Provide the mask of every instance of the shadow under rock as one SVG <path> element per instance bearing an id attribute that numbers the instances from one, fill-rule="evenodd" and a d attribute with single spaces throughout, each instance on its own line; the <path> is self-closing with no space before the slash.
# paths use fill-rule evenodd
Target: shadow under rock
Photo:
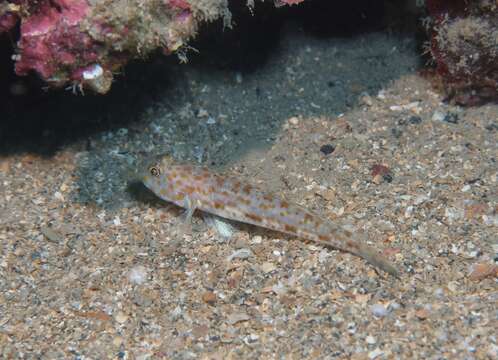
<path id="1" fill-rule="evenodd" d="M 118 74 L 110 92 L 104 96 L 88 93 L 74 95 L 71 89 L 44 90 L 44 84 L 34 75 L 18 78 L 13 75 L 13 64 L 6 61 L 3 53 L 2 69 L 0 81 L 5 84 L 1 90 L 2 103 L 0 127 L 0 155 L 6 155 L 29 152 L 44 156 L 51 156 L 63 146 L 87 139 L 92 135 L 111 129 L 123 127 L 140 119 L 140 114 L 152 103 L 157 100 L 158 88 L 166 88 L 172 83 L 168 66 L 163 64 L 167 59 L 145 63 L 134 63 L 127 66 L 124 74 Z M 12 91 L 13 87 L 21 89 L 21 94 Z"/>

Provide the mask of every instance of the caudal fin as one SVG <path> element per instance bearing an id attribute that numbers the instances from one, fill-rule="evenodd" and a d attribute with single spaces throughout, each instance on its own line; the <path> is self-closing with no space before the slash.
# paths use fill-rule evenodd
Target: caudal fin
<path id="1" fill-rule="evenodd" d="M 370 263 L 374 266 L 398 278 L 401 276 L 399 272 L 392 263 L 381 255 L 377 253 L 374 249 L 367 245 L 360 244 L 358 249 L 357 254 L 358 255 Z"/>

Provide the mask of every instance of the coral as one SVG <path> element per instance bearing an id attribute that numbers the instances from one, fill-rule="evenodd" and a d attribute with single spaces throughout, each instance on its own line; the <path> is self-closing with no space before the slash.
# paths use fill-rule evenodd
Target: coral
<path id="1" fill-rule="evenodd" d="M 488 100 L 498 98 L 498 2 L 489 0 L 466 1 L 462 0 L 453 1 L 445 0 L 427 0 L 427 7 L 432 20 L 430 52 L 436 63 L 438 74 L 442 77 L 447 94 L 457 103 L 468 105 L 472 105 Z"/>
<path id="2" fill-rule="evenodd" d="M 203 22 L 223 18 L 225 26 L 230 26 L 231 21 L 227 0 L 40 0 L 14 0 L 0 2 L 0 32 L 10 30 L 20 19 L 20 36 L 17 47 L 15 70 L 18 75 L 24 75 L 33 70 L 52 87 L 68 86 L 76 90 L 90 89 L 99 93 L 106 93 L 111 87 L 114 72 L 131 59 L 146 57 L 157 49 L 162 49 L 166 55 L 177 51 L 181 55 L 187 41 L 196 34 L 199 24 Z"/>
<path id="3" fill-rule="evenodd" d="M 39 3 L 36 12 L 22 22 L 20 30 L 22 35 L 18 45 L 19 53 L 17 57 L 16 68 L 17 74 L 22 75 L 34 70 L 50 83 L 64 83 L 66 75 L 74 76 L 70 73 L 73 68 L 80 68 L 99 59 L 99 50 L 88 34 L 80 31 L 80 24 L 89 11 L 89 7 L 85 0 L 56 0 L 54 1 L 43 1 Z"/>
<path id="4" fill-rule="evenodd" d="M 8 31 L 15 26 L 18 20 L 18 12 L 20 11 L 20 7 L 17 3 L 17 1 L 7 2 L 5 1 L 0 3 L 0 33 Z"/>

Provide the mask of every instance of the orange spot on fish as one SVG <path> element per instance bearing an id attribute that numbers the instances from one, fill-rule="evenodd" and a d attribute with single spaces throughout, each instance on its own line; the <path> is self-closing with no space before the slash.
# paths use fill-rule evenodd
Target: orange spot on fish
<path id="1" fill-rule="evenodd" d="M 262 210 L 267 210 L 272 208 L 273 206 L 263 202 L 261 203 L 260 203 L 258 207 Z"/>
<path id="2" fill-rule="evenodd" d="M 346 241 L 347 248 L 348 247 L 352 249 L 357 249 L 358 247 L 358 245 L 354 242 L 350 240 Z"/>
<path id="3" fill-rule="evenodd" d="M 346 237 L 352 237 L 353 235 L 349 230 L 345 230 L 344 228 L 343 232 Z"/>
<path id="4" fill-rule="evenodd" d="M 263 195 L 263 199 L 269 202 L 272 202 L 273 200 L 273 196 L 271 194 L 267 194 L 267 193 Z"/>
<path id="5" fill-rule="evenodd" d="M 237 198 L 237 202 L 238 201 L 243 204 L 248 205 L 252 204 L 251 203 L 250 199 L 240 196 L 238 196 Z"/>
<path id="6" fill-rule="evenodd" d="M 289 208 L 289 203 L 287 201 L 283 200 L 281 200 L 280 203 L 280 207 L 284 208 L 286 208 L 284 209 Z"/>
<path id="7" fill-rule="evenodd" d="M 260 223 L 262 220 L 263 219 L 259 216 L 255 214 L 251 213 L 245 213 L 245 216 L 253 221 Z"/>
<path id="8" fill-rule="evenodd" d="M 328 236 L 324 235 L 318 235 L 319 240 L 322 241 L 330 241 L 330 238 Z"/>
<path id="9" fill-rule="evenodd" d="M 287 224 L 284 227 L 285 231 L 293 233 L 295 233 L 297 230 L 296 226 L 291 225 Z"/>
<path id="10" fill-rule="evenodd" d="M 190 195 L 193 193 L 197 190 L 195 187 L 191 186 L 184 186 L 186 187 L 182 190 L 187 194 Z"/>
<path id="11" fill-rule="evenodd" d="M 251 185 L 248 184 L 244 186 L 242 190 L 243 190 L 243 192 L 249 195 L 251 192 L 253 188 Z"/>
<path id="12" fill-rule="evenodd" d="M 224 209 L 225 207 L 225 205 L 223 203 L 219 202 L 214 202 L 214 208 L 217 209 Z"/>

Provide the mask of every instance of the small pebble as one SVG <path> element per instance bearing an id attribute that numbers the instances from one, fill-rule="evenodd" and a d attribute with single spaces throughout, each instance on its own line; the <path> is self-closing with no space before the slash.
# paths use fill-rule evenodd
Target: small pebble
<path id="1" fill-rule="evenodd" d="M 371 174 L 374 178 L 376 175 L 380 175 L 383 176 L 389 173 L 390 171 L 390 169 L 386 166 L 379 164 L 375 164 L 377 165 L 373 165 L 371 169 Z"/>
<path id="2" fill-rule="evenodd" d="M 128 315 L 121 311 L 120 311 L 116 313 L 115 318 L 116 321 L 121 324 L 125 323 L 128 319 Z"/>
<path id="3" fill-rule="evenodd" d="M 263 240 L 262 236 L 258 235 L 255 236 L 251 239 L 251 243 L 254 244 L 261 244 Z"/>
<path id="4" fill-rule="evenodd" d="M 418 319 L 420 320 L 424 320 L 428 318 L 430 314 L 428 310 L 424 308 L 417 310 L 415 314 Z"/>
<path id="5" fill-rule="evenodd" d="M 208 117 L 209 115 L 208 111 L 204 109 L 203 110 L 202 108 L 198 110 L 197 117 L 201 118 L 202 117 Z"/>
<path id="6" fill-rule="evenodd" d="M 231 261 L 236 258 L 242 259 L 246 259 L 252 256 L 253 256 L 253 254 L 250 250 L 246 248 L 242 248 L 242 249 L 237 250 L 227 257 L 227 261 Z"/>
<path id="7" fill-rule="evenodd" d="M 55 231 L 50 227 L 46 226 L 42 226 L 40 230 L 45 237 L 51 242 L 57 243 L 61 243 L 64 239 L 63 239 L 62 235 Z"/>
<path id="8" fill-rule="evenodd" d="M 299 121 L 300 120 L 296 117 L 291 117 L 288 121 L 290 124 L 294 126 L 298 125 Z"/>
<path id="9" fill-rule="evenodd" d="M 54 198 L 62 202 L 65 200 L 63 195 L 58 191 L 57 190 L 54 194 Z"/>
<path id="10" fill-rule="evenodd" d="M 410 122 L 410 124 L 414 125 L 419 124 L 423 121 L 422 120 L 420 116 L 411 116 L 408 121 Z"/>
<path id="11" fill-rule="evenodd" d="M 146 281 L 147 275 L 147 271 L 145 267 L 141 265 L 137 265 L 139 266 L 136 266 L 131 269 L 130 270 L 128 274 L 128 279 L 131 283 L 139 285 L 144 283 Z"/>
<path id="12" fill-rule="evenodd" d="M 443 121 L 445 117 L 445 114 L 439 110 L 437 110 L 433 113 L 432 120 L 435 121 Z"/>
<path id="13" fill-rule="evenodd" d="M 448 289 L 452 292 L 456 292 L 460 287 L 458 283 L 459 282 L 454 281 L 450 281 L 447 285 Z"/>
<path id="14" fill-rule="evenodd" d="M 215 294 L 212 292 L 208 291 L 203 294 L 202 298 L 204 302 L 210 305 L 214 305 L 216 302 L 216 294 Z"/>
<path id="15" fill-rule="evenodd" d="M 360 100 L 362 103 L 368 106 L 372 106 L 373 104 L 372 98 L 367 94 L 363 96 L 362 96 Z"/>
<path id="16" fill-rule="evenodd" d="M 473 265 L 471 271 L 468 278 L 474 281 L 479 281 L 484 279 L 488 277 L 498 277 L 498 265 L 496 265 L 492 263 L 479 263 Z"/>
<path id="17" fill-rule="evenodd" d="M 401 137 L 403 133 L 400 129 L 396 128 L 392 128 L 391 130 L 392 136 L 396 138 L 400 138 Z"/>
<path id="18" fill-rule="evenodd" d="M 391 183 L 393 181 L 393 177 L 392 174 L 388 173 L 389 174 L 385 174 L 383 177 L 383 180 L 388 183 Z"/>
<path id="19" fill-rule="evenodd" d="M 465 184 L 461 189 L 462 192 L 466 192 L 470 190 L 471 188 L 472 187 L 468 184 Z"/>
<path id="20" fill-rule="evenodd" d="M 368 358 L 372 360 L 375 359 L 380 356 L 384 354 L 384 352 L 378 348 L 376 348 L 376 349 L 368 353 Z"/>
<path id="21" fill-rule="evenodd" d="M 121 128 L 117 130 L 118 137 L 119 136 L 126 136 L 128 133 L 128 129 L 124 128 Z"/>
<path id="22" fill-rule="evenodd" d="M 251 334 L 246 337 L 245 336 L 244 342 L 248 345 L 252 344 L 258 341 L 259 340 L 259 336 L 256 334 Z"/>
<path id="23" fill-rule="evenodd" d="M 269 273 L 276 269 L 276 268 L 275 264 L 268 262 L 266 262 L 261 265 L 262 272 Z"/>
<path id="24" fill-rule="evenodd" d="M 498 123 L 492 123 L 492 124 L 485 126 L 485 129 L 489 131 L 494 131 L 498 130 Z"/>
<path id="25" fill-rule="evenodd" d="M 440 288 L 437 288 L 434 292 L 435 297 L 439 299 L 445 298 L 444 297 L 444 289 Z"/>
<path id="26" fill-rule="evenodd" d="M 243 312 L 239 313 L 234 313 L 229 315 L 227 319 L 227 322 L 229 325 L 233 325 L 237 323 L 245 321 L 250 320 L 251 317 L 246 313 L 241 313 Z"/>
<path id="27" fill-rule="evenodd" d="M 376 341 L 375 337 L 374 337 L 370 335 L 368 335 L 365 340 L 368 344 L 372 345 L 376 343 Z"/>
<path id="28" fill-rule="evenodd" d="M 458 122 L 458 115 L 455 113 L 449 113 L 447 114 L 446 114 L 443 120 L 448 123 L 455 124 L 459 123 Z"/>
<path id="29" fill-rule="evenodd" d="M 236 72 L 235 76 L 235 80 L 237 84 L 241 84 L 243 81 L 243 76 L 241 72 Z"/>
<path id="30" fill-rule="evenodd" d="M 335 148 L 332 144 L 327 144 L 320 147 L 320 150 L 324 155 L 328 155 L 334 152 Z"/>
<path id="31" fill-rule="evenodd" d="M 384 317 L 388 315 L 388 312 L 386 308 L 381 304 L 375 304 L 371 306 L 370 309 L 373 315 L 380 318 L 380 317 Z"/>

